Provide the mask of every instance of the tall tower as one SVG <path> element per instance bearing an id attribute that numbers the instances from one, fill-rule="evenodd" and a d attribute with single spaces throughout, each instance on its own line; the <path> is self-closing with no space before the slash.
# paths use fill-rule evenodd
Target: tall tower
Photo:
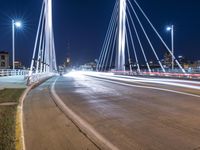
<path id="1" fill-rule="evenodd" d="M 54 35 L 53 29 L 52 12 L 52 0 L 43 0 L 42 8 L 39 21 L 37 33 L 35 43 L 33 54 L 29 76 L 30 76 L 34 73 L 50 73 L 56 71 L 57 71 L 56 58 L 55 50 Z"/>
<path id="2" fill-rule="evenodd" d="M 45 30 L 46 30 L 45 34 L 46 38 L 45 43 L 46 47 L 45 47 L 47 52 L 48 50 L 49 52 L 49 53 L 47 57 L 50 57 L 48 58 L 47 58 L 49 66 L 49 70 L 46 70 L 51 72 L 53 72 L 51 71 L 57 70 L 55 54 L 55 48 L 54 39 L 53 26 L 52 19 L 53 21 L 52 16 L 52 0 L 45 0 L 46 5 L 45 3 L 46 9 L 45 7 L 46 13 L 45 12 L 46 16 L 46 21 L 47 23 L 45 25 Z"/>
<path id="3" fill-rule="evenodd" d="M 118 40 L 118 49 L 117 53 L 116 70 L 119 71 L 125 71 L 125 51 L 126 35 L 126 0 L 120 0 L 119 13 L 119 23 Z"/>

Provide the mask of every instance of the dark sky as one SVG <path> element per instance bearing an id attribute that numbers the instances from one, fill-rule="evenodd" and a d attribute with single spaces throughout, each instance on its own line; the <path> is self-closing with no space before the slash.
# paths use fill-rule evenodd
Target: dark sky
<path id="1" fill-rule="evenodd" d="M 66 56 L 70 55 L 74 64 L 80 64 L 86 62 L 92 61 L 99 56 L 104 38 L 111 15 L 112 10 L 116 0 L 53 0 L 53 13 L 56 50 L 58 64 L 62 64 Z M 147 0 L 137 0 L 164 39 L 170 44 L 170 34 L 165 31 L 166 24 L 175 24 L 176 55 L 183 55 L 190 59 L 200 59 L 200 1 L 198 0 Z M 16 40 L 16 58 L 22 60 L 23 63 L 28 66 L 30 64 L 34 43 L 42 0 L 0 0 L 0 50 L 4 50 L 11 51 L 12 46 L 11 35 L 11 22 L 10 18 L 21 18 L 24 22 L 24 26 L 23 30 L 17 31 Z M 70 42 L 70 50 L 67 48 Z"/>

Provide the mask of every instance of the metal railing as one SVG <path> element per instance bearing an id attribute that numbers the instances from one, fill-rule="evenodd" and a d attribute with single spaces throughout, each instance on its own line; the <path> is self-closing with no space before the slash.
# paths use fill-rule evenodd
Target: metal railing
<path id="1" fill-rule="evenodd" d="M 162 70 L 158 69 L 152 69 L 152 72 L 150 72 L 147 70 L 141 70 L 141 72 L 133 71 L 132 72 L 128 71 L 111 71 L 115 74 L 122 75 L 135 76 L 133 75 L 138 76 L 138 75 L 141 76 L 149 76 L 166 77 L 172 77 L 179 78 L 196 79 L 200 79 L 200 69 L 190 69 L 186 70 L 185 69 L 186 73 L 184 73 L 179 69 L 175 69 L 173 70 L 169 69 L 165 71 L 167 72 L 162 72 Z"/>
<path id="2" fill-rule="evenodd" d="M 28 75 L 29 70 L 28 72 L 28 70 L 23 70 L 17 69 L 19 70 L 15 69 L 17 70 L 7 69 L 0 69 L 0 77 L 9 76 L 24 76 Z"/>

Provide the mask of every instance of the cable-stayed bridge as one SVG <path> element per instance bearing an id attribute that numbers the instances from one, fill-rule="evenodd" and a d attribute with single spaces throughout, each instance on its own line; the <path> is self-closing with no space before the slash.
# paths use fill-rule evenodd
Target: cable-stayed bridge
<path id="1" fill-rule="evenodd" d="M 116 0 L 111 18 L 105 38 L 99 58 L 96 71 L 102 72 L 113 71 L 118 73 L 141 74 L 139 75 L 148 74 L 163 73 L 168 76 L 168 71 L 173 72 L 179 73 L 178 76 L 186 74 L 186 72 L 176 58 L 172 50 L 166 43 L 146 14 L 140 6 L 136 0 Z M 32 58 L 29 72 L 28 74 L 30 82 L 34 82 L 41 78 L 54 75 L 57 71 L 56 55 L 54 39 L 53 23 L 52 14 L 52 0 L 43 0 L 38 26 Z M 175 69 L 170 69 L 163 62 L 162 58 L 167 51 L 172 59 L 172 64 L 175 63 Z M 1 71 L 2 76 L 5 75 L 14 75 L 27 74 L 27 71 L 20 71 L 10 70 L 12 71 Z M 159 72 L 155 72 L 150 63 L 151 62 L 156 62 L 157 68 L 155 69 L 160 71 Z M 193 75 L 187 74 L 187 76 L 191 77 L 200 75 Z"/>
<path id="2" fill-rule="evenodd" d="M 140 73 L 145 70 L 141 68 L 143 63 L 144 65 L 145 63 L 146 69 L 150 74 L 153 71 L 149 63 L 152 60 L 156 61 L 160 68 L 163 73 L 167 72 L 167 68 L 164 65 L 161 59 L 167 51 L 172 57 L 172 63 L 176 63 L 177 69 L 184 74 L 186 73 L 185 71 L 174 55 L 174 54 L 148 17 L 139 4 L 136 0 L 116 0 L 116 2 L 105 38 L 97 67 L 97 71 L 109 71 L 114 68 L 116 72 L 122 72 L 128 71 L 132 72 L 134 71 Z M 160 47 L 157 45 L 161 45 Z"/>
<path id="3" fill-rule="evenodd" d="M 42 6 L 40 15 L 39 20 L 37 32 L 34 45 L 32 58 L 31 61 L 30 70 L 17 70 L 13 68 L 12 70 L 6 69 L 8 70 L 4 69 L 0 70 L 0 76 L 24 76 L 28 77 L 28 84 L 34 82 L 35 82 L 44 78 L 52 76 L 56 74 L 58 70 L 57 69 L 56 56 L 54 38 L 53 24 L 52 13 L 52 0 L 42 0 Z M 13 62 L 14 64 L 14 59 Z"/>
<path id="4" fill-rule="evenodd" d="M 40 78 L 43 76 L 45 77 L 53 74 L 57 72 L 57 68 L 56 57 L 55 49 L 54 36 L 52 18 L 52 0 L 44 0 L 42 6 L 37 33 L 36 37 L 35 42 L 32 60 L 30 69 L 29 74 L 30 81 L 32 80 L 34 81 L 35 79 L 33 78 Z"/>
<path id="5" fill-rule="evenodd" d="M 33 52 L 30 69 L 27 73 L 15 70 L 6 73 L 14 76 L 18 75 L 27 74 L 31 83 L 50 76 L 54 77 L 31 90 L 27 96 L 22 96 L 24 99 L 23 106 L 19 107 L 20 112 L 22 139 L 23 150 L 35 150 L 42 149 L 55 150 L 78 149 L 90 149 L 94 150 L 105 149 L 117 150 L 121 149 L 129 150 L 138 149 L 147 150 L 151 149 L 158 150 L 178 150 L 199 149 L 200 139 L 200 105 L 199 101 L 200 95 L 200 81 L 161 78 L 130 76 L 126 76 L 122 73 L 126 72 L 142 74 L 146 69 L 150 74 L 154 71 L 148 60 L 155 59 L 160 69 L 163 73 L 167 73 L 167 69 L 161 60 L 161 56 L 166 52 L 171 54 L 178 70 L 185 76 L 185 71 L 175 57 L 172 52 L 136 0 L 116 0 L 116 1 L 97 67 L 97 72 L 82 72 L 74 71 L 62 76 L 54 76 L 57 72 L 56 53 L 54 41 L 54 37 L 52 15 L 52 0 L 43 0 L 42 7 Z M 7 78 L 2 77 L 0 83 L 0 89 L 5 88 L 4 84 L 9 88 L 15 86 L 19 88 L 26 88 L 23 78 Z M 110 73 L 106 73 L 112 69 L 124 75 Z M 162 53 L 159 49 L 160 45 L 164 46 Z M 145 68 L 141 65 L 145 62 Z M 5 73 L 0 71 L 0 75 Z"/>

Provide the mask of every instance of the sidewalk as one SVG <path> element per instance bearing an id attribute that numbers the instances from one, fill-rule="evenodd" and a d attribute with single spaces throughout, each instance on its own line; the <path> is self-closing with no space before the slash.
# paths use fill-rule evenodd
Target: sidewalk
<path id="1" fill-rule="evenodd" d="M 24 76 L 11 76 L 7 77 L 0 77 L 0 90 L 6 88 L 26 88 L 26 79 L 25 81 Z"/>
<path id="2" fill-rule="evenodd" d="M 26 150 L 94 150 L 98 149 L 89 139 L 85 137 L 73 123 L 59 110 L 53 101 L 50 94 L 49 87 L 55 78 L 47 81 L 46 82 L 30 92 L 25 100 L 24 107 L 24 124 L 25 140 Z"/>

